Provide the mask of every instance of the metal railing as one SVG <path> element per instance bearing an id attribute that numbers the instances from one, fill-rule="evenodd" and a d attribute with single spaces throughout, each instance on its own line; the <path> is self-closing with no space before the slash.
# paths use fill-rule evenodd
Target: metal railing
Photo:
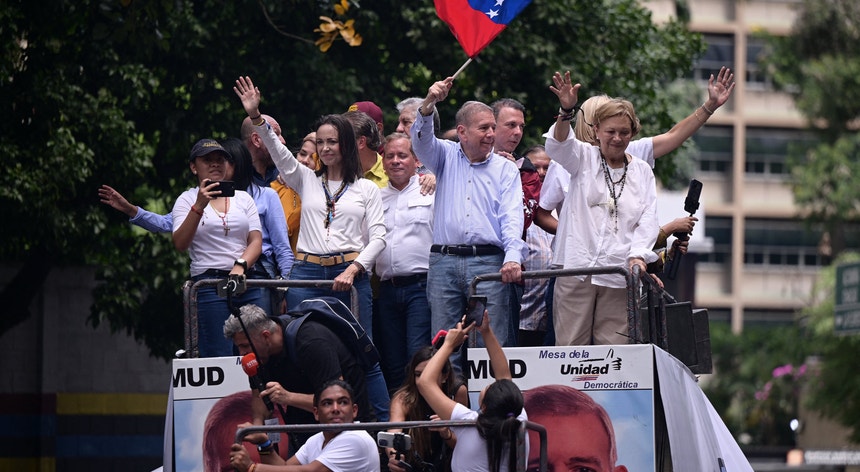
<path id="1" fill-rule="evenodd" d="M 344 431 L 351 430 L 374 431 L 384 431 L 392 429 L 408 429 L 417 428 L 461 426 L 474 427 L 476 421 L 468 420 L 444 420 L 442 421 L 418 421 L 333 424 L 274 425 L 258 425 L 238 428 L 235 437 L 235 442 L 241 444 L 245 436 L 258 432 L 273 433 L 313 433 L 323 431 Z M 525 448 L 526 430 L 532 430 L 538 433 L 540 444 L 540 472 L 546 472 L 548 464 L 547 441 L 547 432 L 543 425 L 529 421 L 522 421 L 517 433 L 518 461 L 516 472 L 523 472 L 527 469 L 528 459 Z"/>
<path id="2" fill-rule="evenodd" d="M 185 344 L 185 357 L 199 358 L 198 329 L 198 308 L 197 293 L 201 287 L 210 286 L 215 286 L 227 279 L 205 279 L 194 282 L 190 280 L 185 282 L 182 288 L 183 292 Z M 334 280 L 287 280 L 265 279 L 246 279 L 246 287 L 251 288 L 257 287 L 280 288 L 298 287 L 309 288 L 332 288 Z M 350 308 L 355 318 L 359 318 L 358 294 L 355 287 L 350 288 Z"/>
<path id="3" fill-rule="evenodd" d="M 620 267 L 596 267 L 526 271 L 522 272 L 523 279 L 529 279 L 588 275 L 619 274 L 627 279 L 627 297 L 628 339 L 631 344 L 653 343 L 668 351 L 665 304 L 666 300 L 674 302 L 673 298 L 666 292 L 646 273 L 641 273 L 637 265 L 632 272 Z M 183 285 L 183 299 L 185 315 L 185 345 L 186 357 L 198 358 L 198 326 L 197 293 L 202 286 L 215 286 L 225 279 L 204 279 L 196 282 L 188 281 Z M 268 287 L 283 288 L 296 287 L 319 288 L 331 288 L 334 280 L 284 280 L 246 279 L 246 287 Z M 482 282 L 501 281 L 501 273 L 495 272 L 475 276 L 470 285 L 470 295 L 475 295 L 478 284 Z M 357 320 L 359 313 L 357 290 L 352 286 L 350 297 L 350 308 Z M 648 315 L 647 319 L 648 325 L 644 327 L 641 313 L 642 299 L 644 299 Z"/>
<path id="4" fill-rule="evenodd" d="M 562 277 L 568 276 L 618 274 L 624 276 L 627 282 L 627 296 L 628 342 L 632 344 L 640 344 L 653 343 L 665 350 L 669 349 L 666 331 L 666 317 L 665 300 L 675 301 L 672 297 L 655 282 L 649 274 L 641 273 L 639 266 L 635 266 L 632 272 L 620 267 L 596 267 L 526 271 L 522 272 L 523 279 Z M 477 286 L 480 282 L 501 281 L 501 276 L 499 272 L 476 275 L 470 285 L 470 296 L 477 294 Z M 648 330 L 646 335 L 643 329 L 641 310 L 642 299 L 640 293 L 644 298 L 648 312 Z"/>

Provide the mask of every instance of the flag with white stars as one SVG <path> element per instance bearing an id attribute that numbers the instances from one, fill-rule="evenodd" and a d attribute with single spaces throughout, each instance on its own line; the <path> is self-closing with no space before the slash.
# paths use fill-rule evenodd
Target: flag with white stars
<path id="1" fill-rule="evenodd" d="M 438 16 L 446 23 L 469 57 L 473 58 L 485 47 L 529 4 L 532 0 L 434 0 Z"/>

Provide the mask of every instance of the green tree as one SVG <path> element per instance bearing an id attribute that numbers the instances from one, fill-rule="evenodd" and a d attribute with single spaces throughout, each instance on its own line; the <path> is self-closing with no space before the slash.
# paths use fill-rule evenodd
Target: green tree
<path id="1" fill-rule="evenodd" d="M 236 76 L 249 74 L 262 89 L 265 111 L 279 119 L 289 144 L 296 147 L 318 115 L 344 111 L 354 100 L 373 100 L 385 110 L 388 123 L 393 123 L 395 103 L 409 96 L 423 96 L 432 82 L 453 73 L 466 58 L 447 27 L 437 18 L 431 1 L 404 6 L 395 0 L 381 0 L 358 8 L 354 1 L 346 14 L 363 40 L 359 48 L 336 40 L 324 54 L 316 44 L 321 15 L 337 17 L 333 1 L 274 0 L 227 2 L 207 0 L 157 0 L 150 2 L 95 0 L 35 2 L 12 1 L 0 4 L 0 66 L 4 112 L 0 117 L 0 147 L 9 171 L 0 175 L 0 206 L 6 224 L 0 230 L 0 260 L 17 263 L 22 270 L 1 295 L 9 314 L 0 323 L 1 334 L 29 315 L 27 308 L 52 267 L 71 264 L 96 265 L 100 282 L 90 322 L 105 322 L 146 342 L 155 355 L 169 357 L 182 341 L 182 308 L 179 289 L 187 274 L 187 258 L 173 250 L 169 235 L 146 235 L 125 225 L 125 218 L 98 203 L 96 189 L 105 182 L 118 189 L 134 202 L 159 211 L 169 211 L 177 195 L 192 184 L 187 167 L 187 151 L 197 138 L 236 136 L 243 113 L 231 89 Z M 677 117 L 670 116 L 674 101 L 663 86 L 685 75 L 704 46 L 699 35 L 687 32 L 683 24 L 653 25 L 649 12 L 632 0 L 617 0 L 602 4 L 569 1 L 535 0 L 467 69 L 440 110 L 447 125 L 463 101 L 514 97 L 526 104 L 528 128 L 524 145 L 537 142 L 558 108 L 555 98 L 547 89 L 552 71 L 570 69 L 585 87 L 584 94 L 605 93 L 630 99 L 637 105 L 647 135 L 668 130 Z M 662 158 L 661 167 L 671 167 L 670 159 Z"/>
<path id="2" fill-rule="evenodd" d="M 856 370 L 856 360 L 860 350 L 860 335 L 846 335 L 842 336 L 834 334 L 834 317 L 836 274 L 836 267 L 842 264 L 860 262 L 860 252 L 846 251 L 829 266 L 820 272 L 813 289 L 813 302 L 801 311 L 801 319 L 811 337 L 814 348 L 811 352 L 819 359 L 814 372 L 816 380 L 810 386 L 810 406 L 847 427 L 851 432 L 851 440 L 856 443 L 860 443 L 860 400 L 856 394 L 860 389 L 860 377 L 850 374 Z"/>
<path id="3" fill-rule="evenodd" d="M 799 5 L 798 14 L 789 36 L 772 37 L 768 40 L 773 53 L 766 55 L 765 61 L 777 87 L 791 94 L 797 106 L 820 136 L 821 143 L 813 149 L 797 149 L 790 163 L 793 187 L 797 202 L 810 223 L 822 223 L 829 235 L 833 256 L 846 248 L 845 223 L 858 221 L 858 190 L 860 182 L 857 172 L 858 143 L 856 121 L 860 114 L 860 55 L 856 47 L 860 37 L 860 4 L 851 0 L 820 1 L 805 0 Z"/>

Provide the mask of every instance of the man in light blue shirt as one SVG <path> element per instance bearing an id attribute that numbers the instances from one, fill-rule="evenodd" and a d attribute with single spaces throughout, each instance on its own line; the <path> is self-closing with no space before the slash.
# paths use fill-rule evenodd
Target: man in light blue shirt
<path id="1" fill-rule="evenodd" d="M 510 301 L 504 283 L 521 281 L 521 264 L 526 246 L 521 237 L 524 222 L 522 207 L 523 195 L 518 170 L 515 164 L 493 152 L 496 121 L 492 109 L 485 104 L 473 101 L 465 103 L 456 114 L 456 127 L 459 143 L 436 138 L 432 116 L 437 102 L 445 100 L 454 80 L 450 77 L 431 86 L 411 129 L 414 151 L 424 165 L 437 175 L 437 185 L 433 237 L 429 266 L 427 293 L 430 302 L 433 332 L 455 326 L 466 310 L 469 286 L 475 276 L 500 271 L 503 282 L 481 282 L 477 287 L 477 295 L 486 296 L 493 330 L 499 340 L 509 340 Z"/>

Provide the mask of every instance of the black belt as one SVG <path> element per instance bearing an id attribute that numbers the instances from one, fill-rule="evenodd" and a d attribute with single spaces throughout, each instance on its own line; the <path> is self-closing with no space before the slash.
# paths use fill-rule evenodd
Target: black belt
<path id="1" fill-rule="evenodd" d="M 208 269 L 200 275 L 206 278 L 228 278 L 230 274 L 230 271 L 214 269 Z M 254 266 L 246 276 L 249 278 L 268 279 L 272 277 L 264 271 L 258 270 Z"/>
<path id="2" fill-rule="evenodd" d="M 430 251 L 435 253 L 439 253 L 447 255 L 471 256 L 502 254 L 504 251 L 497 246 L 493 245 L 432 245 Z"/>
<path id="3" fill-rule="evenodd" d="M 382 281 L 384 283 L 388 283 L 395 287 L 399 287 L 416 284 L 427 280 L 427 276 L 426 272 L 421 274 L 416 274 L 405 276 L 398 276 Z"/>

